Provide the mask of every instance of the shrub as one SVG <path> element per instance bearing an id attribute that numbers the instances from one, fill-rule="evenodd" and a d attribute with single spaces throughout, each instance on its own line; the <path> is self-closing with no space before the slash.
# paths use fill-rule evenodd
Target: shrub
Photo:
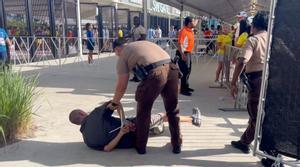
<path id="1" fill-rule="evenodd" d="M 0 135 L 2 134 L 5 138 L 0 137 L 0 145 L 5 143 L 5 140 L 9 142 L 15 139 L 19 135 L 25 132 L 28 128 L 30 124 L 33 106 L 33 102 L 35 98 L 38 93 L 35 91 L 37 84 L 37 76 L 33 77 L 24 77 L 21 73 L 17 72 L 12 72 L 8 71 L 0 74 L 0 131 Z"/>

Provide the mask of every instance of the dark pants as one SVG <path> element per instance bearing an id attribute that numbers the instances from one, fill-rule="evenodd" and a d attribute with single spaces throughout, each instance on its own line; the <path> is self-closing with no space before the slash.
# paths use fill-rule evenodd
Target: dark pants
<path id="1" fill-rule="evenodd" d="M 187 59 L 186 61 L 183 61 L 179 52 L 177 52 L 177 56 L 179 56 L 180 58 L 178 61 L 178 65 L 182 74 L 181 81 L 181 91 L 184 91 L 188 89 L 189 87 L 189 82 L 188 82 L 192 67 L 192 60 L 191 53 L 185 52 L 184 54 L 186 55 Z"/>
<path id="2" fill-rule="evenodd" d="M 249 115 L 249 122 L 248 126 L 246 130 L 241 137 L 241 142 L 248 145 L 254 140 L 254 138 L 256 123 L 258 107 L 260 93 L 261 83 L 261 77 L 259 77 L 255 79 L 249 79 L 250 84 L 254 87 L 253 91 L 248 93 L 248 99 L 247 108 Z"/>
<path id="3" fill-rule="evenodd" d="M 171 142 L 173 146 L 181 146 L 182 140 L 180 130 L 179 118 L 178 97 L 178 74 L 179 72 L 177 66 L 174 64 L 166 64 L 152 70 L 149 75 L 147 79 L 142 81 L 138 86 L 136 92 L 135 98 L 137 102 L 136 131 L 136 148 L 140 150 L 145 150 L 146 148 L 148 138 L 150 122 L 150 117 L 153 104 L 156 98 L 160 95 L 162 96 L 169 123 L 169 128 L 171 135 Z"/>

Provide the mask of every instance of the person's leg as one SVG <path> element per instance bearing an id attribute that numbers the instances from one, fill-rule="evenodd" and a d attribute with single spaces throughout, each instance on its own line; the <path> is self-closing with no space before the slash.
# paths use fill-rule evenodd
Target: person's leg
<path id="1" fill-rule="evenodd" d="M 187 55 L 188 59 L 187 57 L 188 70 L 187 79 L 186 83 L 188 91 L 191 91 L 192 90 L 189 85 L 189 79 L 192 69 L 192 57 L 191 53 L 188 53 Z"/>
<path id="2" fill-rule="evenodd" d="M 180 131 L 180 119 L 179 115 L 178 98 L 178 70 L 174 64 L 171 64 L 169 69 L 168 72 L 168 81 L 165 86 L 161 93 L 164 102 L 165 108 L 167 115 L 169 124 L 169 128 L 171 135 L 171 143 L 173 147 L 173 152 L 175 153 L 179 153 L 182 142 L 182 137 Z"/>
<path id="3" fill-rule="evenodd" d="M 253 92 L 249 92 L 248 97 L 248 102 L 247 107 L 249 115 L 249 124 L 247 128 L 241 137 L 241 142 L 248 145 L 254 140 L 254 136 L 255 132 L 256 122 L 258 107 L 260 92 L 261 79 L 257 79 L 253 81 L 252 84 L 254 86 L 254 90 Z"/>
<path id="4" fill-rule="evenodd" d="M 154 102 L 160 93 L 166 81 L 162 77 L 158 76 L 162 74 L 160 67 L 154 69 L 147 79 L 141 82 L 137 88 L 135 98 L 137 102 L 137 107 L 136 128 L 136 148 L 139 154 L 143 154 L 146 153 L 146 148 L 149 132 L 150 123 L 151 119 L 151 110 Z"/>
<path id="5" fill-rule="evenodd" d="M 223 62 L 218 62 L 218 66 L 216 72 L 215 82 L 218 82 L 220 77 L 220 74 L 223 69 Z"/>
<path id="6" fill-rule="evenodd" d="M 233 141 L 231 142 L 232 146 L 240 150 L 245 153 L 249 153 L 250 151 L 249 146 L 254 139 L 255 130 L 256 124 L 256 119 L 258 108 L 258 107 L 260 92 L 261 78 L 260 78 L 253 81 L 250 81 L 254 87 L 254 91 L 253 92 L 249 92 L 248 97 L 248 101 L 247 108 L 249 115 L 249 123 L 247 128 L 244 132 L 239 141 Z"/>

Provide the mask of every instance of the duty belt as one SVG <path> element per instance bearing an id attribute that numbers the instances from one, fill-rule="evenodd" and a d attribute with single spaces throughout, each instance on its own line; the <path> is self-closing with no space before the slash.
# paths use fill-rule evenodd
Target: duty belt
<path id="1" fill-rule="evenodd" d="M 258 78 L 262 77 L 262 71 L 256 71 L 258 72 L 254 72 L 246 73 L 246 77 L 247 76 L 249 80 L 254 80 Z"/>
<path id="2" fill-rule="evenodd" d="M 165 64 L 168 64 L 172 61 L 170 59 L 159 61 L 158 62 L 154 63 L 153 63 L 144 67 L 147 72 L 148 70 L 148 72 L 156 68 Z"/>

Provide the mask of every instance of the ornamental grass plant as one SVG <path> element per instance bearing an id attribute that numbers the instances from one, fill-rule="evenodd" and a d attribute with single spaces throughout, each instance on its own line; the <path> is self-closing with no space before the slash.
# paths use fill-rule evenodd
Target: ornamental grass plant
<path id="1" fill-rule="evenodd" d="M 10 142 L 15 140 L 19 136 L 23 134 L 28 130 L 30 126 L 33 106 L 34 99 L 37 97 L 38 93 L 36 90 L 37 82 L 37 76 L 31 77 L 27 77 L 23 76 L 20 72 L 2 71 L 0 74 L 0 146 L 6 144 L 6 142 Z"/>

